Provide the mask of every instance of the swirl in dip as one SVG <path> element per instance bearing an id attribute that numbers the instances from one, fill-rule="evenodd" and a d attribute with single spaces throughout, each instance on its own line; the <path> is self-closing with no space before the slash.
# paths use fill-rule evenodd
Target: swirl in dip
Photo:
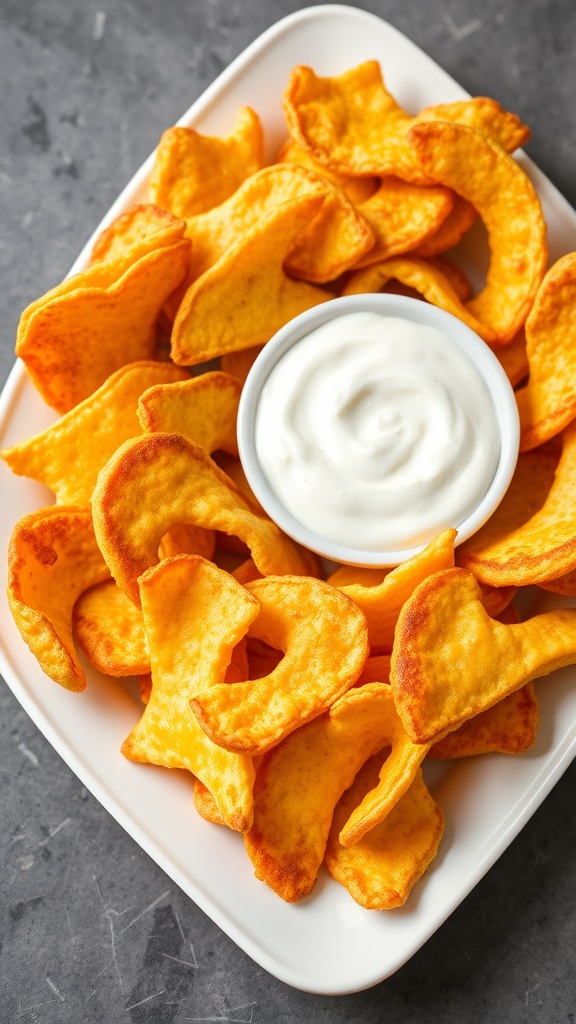
<path id="1" fill-rule="evenodd" d="M 358 312 L 335 317 L 298 341 L 277 362 L 263 386 L 256 413 L 255 440 L 258 460 L 275 496 L 297 520 L 321 537 L 349 547 L 394 551 L 428 543 L 444 527 L 457 527 L 476 508 L 491 484 L 500 458 L 500 439 L 493 401 L 480 372 L 467 355 L 435 327 L 371 312 Z"/>

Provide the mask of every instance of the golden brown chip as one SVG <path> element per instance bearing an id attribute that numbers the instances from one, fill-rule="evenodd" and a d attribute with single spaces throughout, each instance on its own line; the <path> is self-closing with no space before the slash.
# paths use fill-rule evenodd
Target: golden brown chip
<path id="1" fill-rule="evenodd" d="M 473 225 L 477 219 L 478 215 L 472 204 L 455 193 L 452 209 L 446 218 L 434 233 L 414 249 L 413 255 L 425 258 L 434 257 L 445 252 L 458 244 Z"/>
<path id="2" fill-rule="evenodd" d="M 266 343 L 278 329 L 299 313 L 330 298 L 330 294 L 306 282 L 292 280 L 284 273 L 283 262 L 304 229 L 317 214 L 324 200 L 321 196 L 305 196 L 279 206 L 264 218 L 189 288 L 176 316 L 172 337 L 172 357 L 178 365 L 192 365 L 223 354 Z"/>
<path id="3" fill-rule="evenodd" d="M 15 474 L 31 477 L 43 483 L 53 491 L 59 504 L 88 505 L 99 472 L 114 452 L 124 441 L 141 433 L 141 428 L 136 414 L 139 395 L 154 385 L 186 380 L 189 376 L 186 372 L 170 364 L 147 361 L 129 364 L 114 373 L 91 395 L 42 432 L 3 451 L 0 455 Z"/>
<path id="4" fill-rule="evenodd" d="M 74 647 L 72 635 L 72 614 L 75 601 L 83 591 L 109 577 L 109 572 L 96 543 L 90 510 L 64 506 L 43 509 L 26 516 L 17 523 L 12 533 L 8 553 L 8 602 L 18 629 L 45 673 L 65 688 L 78 692 L 86 688 L 85 676 Z"/>
<path id="5" fill-rule="evenodd" d="M 370 647 L 391 651 L 397 618 L 404 603 L 419 583 L 431 574 L 454 565 L 454 543 L 457 533 L 455 529 L 447 529 L 439 534 L 423 551 L 409 559 L 391 571 L 345 566 L 335 572 L 328 581 L 331 585 L 339 588 L 359 606 L 365 614 L 368 626 Z"/>
<path id="6" fill-rule="evenodd" d="M 258 602 L 226 573 L 198 556 L 181 555 L 164 561 L 143 575 L 140 584 L 143 617 L 149 643 L 153 685 L 142 717 L 122 746 L 122 751 L 129 759 L 189 770 L 205 784 L 216 801 L 224 822 L 230 827 L 241 831 L 249 827 L 252 819 L 252 788 L 254 773 L 251 759 L 245 755 L 232 754 L 217 747 L 203 732 L 189 709 L 189 700 L 198 692 L 223 680 L 234 649 L 258 613 Z"/>
<path id="7" fill-rule="evenodd" d="M 240 382 L 227 374 L 215 371 L 203 374 L 175 384 L 162 384 L 149 388 L 141 397 L 138 404 L 138 417 L 143 430 L 147 432 L 179 433 L 202 447 L 210 454 L 219 449 L 237 456 L 236 424 L 241 388 Z"/>
<path id="8" fill-rule="evenodd" d="M 485 224 L 489 239 L 491 259 L 485 288 L 467 305 L 471 315 L 482 323 L 495 340 L 502 344 L 511 340 L 522 325 L 529 311 L 543 275 L 547 260 L 546 229 L 539 198 L 532 184 L 517 163 L 498 145 L 472 128 L 444 121 L 416 124 L 407 134 L 413 151 L 425 172 L 434 180 L 449 187 L 474 205 Z"/>
<path id="9" fill-rule="evenodd" d="M 377 785 L 382 763 L 382 754 L 377 754 L 366 762 L 358 773 L 352 785 L 342 796 L 335 810 L 325 855 L 325 864 L 334 879 L 344 886 L 355 901 L 368 910 L 387 910 L 402 906 L 406 901 L 412 889 L 436 855 L 444 829 L 444 816 L 432 798 L 422 778 L 422 773 L 419 769 L 408 790 L 396 804 L 384 821 L 371 830 L 361 841 L 348 849 L 339 843 L 339 832 L 354 809 L 367 793 Z"/>
<path id="10" fill-rule="evenodd" d="M 113 580 L 106 580 L 81 594 L 75 604 L 73 615 L 74 637 L 90 662 L 99 672 L 116 677 L 143 675 L 150 672 L 150 655 L 141 612 L 116 584 Z"/>
<path id="11" fill-rule="evenodd" d="M 93 247 L 90 260 L 91 264 L 114 260 L 125 255 L 137 246 L 141 254 L 144 246 L 150 251 L 173 244 L 182 238 L 184 231 L 183 221 L 176 218 L 166 210 L 152 204 L 140 204 L 132 207 L 113 221 L 98 237 Z"/>
<path id="12" fill-rule="evenodd" d="M 61 413 L 68 411 L 99 388 L 113 372 L 129 363 L 153 358 L 155 351 L 155 321 L 164 303 L 187 273 L 190 244 L 183 239 L 172 244 L 150 251 L 131 264 L 131 258 L 138 246 L 123 257 L 97 264 L 49 292 L 25 311 L 18 329 L 16 354 L 22 358 L 35 385 L 47 403 Z"/>
<path id="13" fill-rule="evenodd" d="M 366 759 L 385 747 L 391 746 L 392 750 L 381 771 L 379 781 L 354 810 L 340 831 L 340 840 L 351 846 L 385 818 L 408 789 L 428 748 L 414 745 L 409 741 L 395 711 L 390 686 L 376 683 L 350 690 L 325 714 L 294 732 L 264 756 L 257 773 L 254 789 L 254 824 L 245 837 L 246 849 L 255 869 L 256 877 L 264 881 L 286 901 L 293 902 L 311 891 L 323 859 L 334 809 L 343 792 L 351 785 L 357 772 Z"/>
<path id="14" fill-rule="evenodd" d="M 284 653 L 284 657 L 269 675 L 232 686 L 215 686 L 195 696 L 191 703 L 202 727 L 213 740 L 226 749 L 246 752 L 254 756 L 263 754 L 295 729 L 319 715 L 345 692 L 358 678 L 368 654 L 367 630 L 364 615 L 349 598 L 327 584 L 311 578 L 293 577 L 270 577 L 247 584 L 246 589 L 260 602 L 260 614 L 250 627 L 249 635 Z"/>
<path id="15" fill-rule="evenodd" d="M 432 745 L 428 756 L 438 759 L 451 759 L 493 752 L 498 752 L 511 755 L 518 755 L 529 749 L 535 743 L 539 722 L 539 707 L 532 683 L 528 683 L 489 708 L 463 723 L 460 727 L 446 735 L 443 739 Z"/>
<path id="16" fill-rule="evenodd" d="M 564 433 L 562 454 L 554 472 L 556 457 L 555 451 L 540 448 L 520 456 L 515 473 L 507 493 L 497 510 L 483 527 L 459 548 L 458 563 L 472 571 L 480 581 L 497 587 L 527 585 L 551 580 L 576 569 L 576 541 L 572 504 L 576 480 L 576 424 L 571 424 Z"/>
<path id="17" fill-rule="evenodd" d="M 341 174 L 324 164 L 314 159 L 310 153 L 296 144 L 293 140 L 288 139 L 277 153 L 277 161 L 281 163 L 293 163 L 308 168 L 325 177 L 339 188 L 344 191 L 353 204 L 357 206 L 369 199 L 378 189 L 378 179 L 369 177 L 362 178 Z"/>
<path id="18" fill-rule="evenodd" d="M 492 330 L 473 316 L 469 308 L 460 301 L 457 293 L 447 277 L 438 266 L 428 261 L 410 256 L 398 256 L 354 272 L 350 276 L 342 292 L 343 295 L 350 295 L 377 292 L 391 279 L 398 280 L 403 284 L 416 289 L 429 302 L 454 315 L 487 341 L 493 341 L 495 337 Z"/>
<path id="19" fill-rule="evenodd" d="M 487 97 L 476 97 L 471 100 L 466 100 L 436 105 L 423 109 L 417 116 L 417 121 L 447 121 L 467 126 L 476 130 L 489 137 L 507 152 L 511 153 L 528 141 L 532 133 L 517 115 L 507 111 L 496 101 Z"/>
<path id="20" fill-rule="evenodd" d="M 450 213 L 453 205 L 453 192 L 441 186 L 421 187 L 394 177 L 382 178 L 379 189 L 366 201 L 357 208 L 369 226 L 376 240 L 372 249 L 355 263 L 357 267 L 363 267 L 414 249 L 435 232 Z"/>
<path id="21" fill-rule="evenodd" d="M 343 192 L 329 181 L 310 170 L 294 164 L 276 164 L 261 171 L 247 180 L 240 189 L 223 204 L 202 215 L 189 219 L 187 223 L 187 235 L 193 244 L 189 283 L 209 269 L 230 249 L 238 244 L 280 205 L 307 196 L 323 197 L 324 201 L 314 216 L 302 227 L 291 248 L 284 256 L 284 267 L 291 276 L 319 283 L 332 280 L 351 267 L 373 247 L 374 238 L 364 219 Z"/>
<path id="22" fill-rule="evenodd" d="M 385 87 L 378 62 L 372 59 L 337 76 L 322 79 L 308 67 L 300 66 L 293 69 L 284 97 L 284 110 L 291 137 L 302 147 L 308 150 L 315 159 L 347 174 L 385 176 L 391 174 L 419 184 L 429 184 L 435 180 L 414 158 L 406 137 L 409 128 L 420 121 L 456 121 L 489 135 L 506 148 L 514 149 L 529 137 L 529 131 L 516 116 L 506 111 L 495 101 L 483 97 L 428 108 L 415 118 L 410 117 L 397 103 Z"/>
<path id="23" fill-rule="evenodd" d="M 263 133 L 258 116 L 250 107 L 244 106 L 239 109 L 234 127 L 228 136 L 220 138 L 203 135 L 193 129 L 182 127 L 173 127 L 164 132 L 158 147 L 150 184 L 150 196 L 153 202 L 180 217 L 187 218 L 200 214 L 223 202 L 239 188 L 243 181 L 262 167 L 264 163 Z"/>
<path id="24" fill-rule="evenodd" d="M 462 569 L 450 569 L 438 573 L 424 581 L 407 601 L 398 620 L 391 662 L 391 680 L 396 708 L 408 734 L 415 743 L 434 742 L 469 719 L 491 707 L 532 680 L 576 661 L 576 611 L 564 609 L 539 615 L 518 624 L 503 624 L 490 617 L 483 607 L 479 585 L 472 574 Z"/>
<path id="25" fill-rule="evenodd" d="M 344 174 L 383 177 L 390 174 L 420 183 L 431 183 L 411 156 L 404 134 L 413 120 L 399 106 L 385 87 L 378 62 L 373 59 L 332 78 L 318 77 L 310 67 L 300 66 L 293 69 L 283 98 L 284 112 L 291 137 L 317 160 Z"/>
<path id="26" fill-rule="evenodd" d="M 526 322 L 526 353 L 529 366 L 529 380 L 527 386 L 516 393 L 521 423 L 520 447 L 522 451 L 537 447 L 564 429 L 576 416 L 576 253 L 570 253 L 557 261 L 545 276 Z"/>
<path id="27" fill-rule="evenodd" d="M 281 533 L 277 526 L 251 506 L 227 476 L 216 465 L 201 447 L 176 434 L 153 433 L 127 442 L 118 450 L 101 472 L 93 498 L 94 523 L 99 544 L 116 582 L 137 604 L 139 600 L 137 580 L 141 574 L 157 563 L 159 542 L 172 526 L 182 523 L 218 530 L 237 537 L 248 545 L 258 569 L 265 575 L 316 574 L 314 558 Z"/>

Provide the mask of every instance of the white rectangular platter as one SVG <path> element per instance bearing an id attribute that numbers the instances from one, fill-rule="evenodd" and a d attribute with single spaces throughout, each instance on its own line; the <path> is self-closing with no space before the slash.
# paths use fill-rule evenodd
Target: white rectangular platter
<path id="1" fill-rule="evenodd" d="M 130 763 L 121 756 L 119 746 L 141 714 L 141 704 L 129 686 L 89 671 L 89 686 L 83 695 L 70 694 L 46 678 L 22 641 L 11 618 L 5 595 L 6 569 L 3 555 L 0 561 L 0 669 L 19 701 L 61 756 L 114 817 L 184 891 L 261 966 L 286 983 L 313 993 L 344 994 L 372 986 L 394 972 L 427 940 L 501 854 L 542 801 L 576 753 L 576 691 L 574 670 L 565 670 L 539 684 L 542 723 L 536 748 L 519 758 L 492 755 L 433 766 L 428 782 L 446 817 L 446 832 L 437 859 L 402 909 L 386 913 L 366 912 L 355 904 L 344 890 L 323 873 L 312 895 L 295 905 L 287 905 L 255 878 L 240 836 L 204 822 L 193 810 L 191 779 L 184 773 Z M 270 159 L 285 136 L 281 107 L 281 94 L 294 64 L 309 64 L 322 75 L 338 73 L 368 58 L 380 60 L 388 87 L 407 110 L 466 97 L 466 93 L 417 47 L 381 19 L 350 7 L 326 5 L 296 13 L 269 29 L 236 60 L 189 110 L 180 122 L 210 134 L 227 133 L 240 104 L 251 104 L 263 119 Z M 34 391 L 21 366 L 15 366 L 0 401 L 0 448 L 45 428 L 55 418 Z M 548 227 L 551 259 L 576 248 L 576 214 L 551 184 L 523 155 L 521 161 L 541 195 Z M 51 496 L 38 484 L 13 476 L 0 464 L 0 548 L 5 551 L 13 525 L 22 515 L 52 502 Z M 97 231 L 134 202 L 145 200 L 151 156 L 118 199 Z M 74 273 L 84 268 L 93 238 L 72 267 Z"/>

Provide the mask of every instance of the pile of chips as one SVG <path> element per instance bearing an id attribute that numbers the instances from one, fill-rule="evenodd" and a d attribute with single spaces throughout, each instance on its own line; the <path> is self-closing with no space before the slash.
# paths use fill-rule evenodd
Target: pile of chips
<path id="1" fill-rule="evenodd" d="M 532 584 L 566 595 L 576 595 L 576 520 L 570 508 L 576 477 L 576 253 L 563 257 L 546 273 L 545 225 L 538 196 L 511 153 L 530 136 L 520 119 L 485 97 L 432 107 L 410 117 L 386 90 L 378 63 L 370 61 L 335 78 L 320 78 L 307 66 L 294 69 L 283 98 L 289 137 L 272 165 L 264 166 L 263 134 L 257 114 L 244 107 L 227 138 L 210 138 L 186 128 L 169 128 L 160 141 L 147 204 L 131 208 L 99 236 L 88 268 L 33 303 L 22 315 L 16 347 L 43 399 L 62 415 L 49 429 L 1 453 L 14 472 L 45 483 L 57 503 L 26 516 L 14 528 L 9 551 L 9 601 L 20 632 L 49 678 L 75 692 L 86 686 L 76 644 L 96 669 L 113 677 L 138 676 L 143 711 L 121 749 L 132 760 L 187 769 L 194 777 L 194 806 L 204 818 L 242 833 L 256 874 L 288 902 L 310 893 L 322 864 L 367 909 L 400 907 L 438 851 L 444 818 L 422 780 L 422 760 L 527 750 L 537 736 L 538 708 L 531 680 L 576 660 L 576 611 L 561 610 L 520 622 L 512 602 L 518 588 Z M 473 328 L 496 352 L 518 393 L 523 449 L 508 494 L 485 527 L 454 552 L 456 530 L 448 527 L 416 557 L 392 570 L 340 567 L 325 581 L 317 558 L 285 536 L 258 506 L 241 471 L 236 441 L 236 416 L 243 381 L 260 347 L 293 316 L 334 296 L 382 290 L 406 290 L 452 313 Z M 444 254 L 458 243 L 479 215 L 487 228 L 491 257 L 485 286 L 474 298 L 462 268 Z M 197 367 L 218 357 L 220 369 Z"/>

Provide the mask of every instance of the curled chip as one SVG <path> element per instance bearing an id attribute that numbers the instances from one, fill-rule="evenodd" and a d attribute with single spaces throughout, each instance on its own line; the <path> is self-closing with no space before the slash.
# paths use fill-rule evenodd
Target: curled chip
<path id="1" fill-rule="evenodd" d="M 258 601 L 226 573 L 198 556 L 181 555 L 164 561 L 143 575 L 140 584 L 143 617 L 150 648 L 152 688 L 142 717 L 122 746 L 122 752 L 129 759 L 189 770 L 205 784 L 215 799 L 224 822 L 231 828 L 242 831 L 249 827 L 252 819 L 252 789 L 254 772 L 251 759 L 245 755 L 231 754 L 216 746 L 202 731 L 189 709 L 189 701 L 198 692 L 223 680 L 234 649 L 258 613 Z"/>
<path id="2" fill-rule="evenodd" d="M 291 732 L 320 714 L 344 693 L 357 680 L 368 654 L 367 630 L 364 615 L 351 600 L 325 583 L 315 579 L 298 577 L 270 577 L 246 584 L 246 589 L 260 602 L 260 613 L 250 627 L 249 636 L 258 638 L 270 647 L 284 652 L 284 656 L 269 675 L 232 686 L 217 686 L 196 695 L 190 704 L 202 727 L 213 740 L 226 749 L 246 752 L 253 756 L 263 754 Z"/>
<path id="3" fill-rule="evenodd" d="M 138 416 L 143 430 L 147 432 L 179 433 L 203 448 L 210 454 L 219 449 L 238 456 L 236 436 L 236 424 L 241 385 L 239 381 L 227 374 L 215 371 L 203 374 L 179 383 L 153 386 L 141 396 L 138 406 Z"/>
<path id="4" fill-rule="evenodd" d="M 296 164 L 307 168 L 326 178 L 343 191 L 355 206 L 359 206 L 378 190 L 378 181 L 375 177 L 361 178 L 339 173 L 332 168 L 314 159 L 308 151 L 299 146 L 292 140 L 288 138 L 277 154 L 277 162 Z"/>
<path id="5" fill-rule="evenodd" d="M 391 174 L 419 184 L 429 184 L 435 180 L 414 158 L 406 137 L 408 129 L 420 120 L 457 121 L 494 138 L 500 145 L 513 150 L 527 139 L 530 133 L 517 116 L 505 111 L 498 103 L 484 97 L 428 108 L 415 118 L 410 117 L 397 103 L 385 87 L 378 62 L 372 59 L 338 76 L 326 78 L 318 77 L 309 67 L 300 66 L 293 69 L 284 97 L 284 111 L 291 136 L 315 158 L 341 172 L 360 176 L 371 175 L 382 177 Z"/>
<path id="6" fill-rule="evenodd" d="M 46 674 L 67 689 L 78 692 L 85 688 L 86 680 L 75 650 L 72 635 L 72 615 L 75 601 L 84 590 L 108 578 L 109 572 L 96 543 L 90 510 L 64 506 L 43 509 L 26 516 L 16 524 L 11 537 L 8 553 L 8 599 L 13 616 L 20 633 Z"/>
<path id="7" fill-rule="evenodd" d="M 335 572 L 328 581 L 331 585 L 337 587 L 357 604 L 365 614 L 368 626 L 370 647 L 390 651 L 392 647 L 396 622 L 402 606 L 420 582 L 430 575 L 454 565 L 454 543 L 457 533 L 455 529 L 447 529 L 439 534 L 423 551 L 409 559 L 391 571 L 351 567 L 343 567 Z"/>
<path id="8" fill-rule="evenodd" d="M 460 123 L 475 129 L 488 136 L 510 154 L 529 139 L 531 132 L 516 115 L 506 111 L 494 100 L 484 97 L 477 97 L 472 102 L 462 101 L 449 104 L 442 104 L 425 109 L 418 116 L 417 121 L 447 121 Z M 452 211 L 436 232 L 418 247 L 413 254 L 424 257 L 429 257 L 444 252 L 458 244 L 477 218 L 477 212 L 473 205 L 457 194 Z"/>
<path id="9" fill-rule="evenodd" d="M 475 206 L 485 224 L 489 239 L 491 259 L 485 288 L 468 305 L 469 312 L 489 331 L 482 337 L 504 344 L 512 339 L 526 319 L 543 275 L 547 260 L 546 229 L 539 198 L 532 184 L 517 163 L 498 145 L 471 127 L 443 122 L 419 123 L 409 130 L 408 137 L 414 153 L 423 169 L 436 181 L 451 188 Z"/>
<path id="10" fill-rule="evenodd" d="M 183 523 L 221 531 L 236 537 L 246 543 L 259 570 L 266 575 L 315 574 L 315 559 L 280 532 L 277 526 L 253 507 L 201 447 L 176 434 L 154 433 L 125 442 L 100 473 L 93 499 L 94 524 L 100 547 L 116 581 L 135 603 L 139 603 L 138 577 L 158 561 L 158 547 L 163 536 L 175 525 Z"/>
<path id="11" fill-rule="evenodd" d="M 363 765 L 350 788 L 342 796 L 335 810 L 325 855 L 325 864 L 333 878 L 345 887 L 355 901 L 368 910 L 386 910 L 403 906 L 414 886 L 436 855 L 444 829 L 444 817 L 424 783 L 421 770 L 417 772 L 409 788 L 384 820 L 352 847 L 346 848 L 339 843 L 339 832 L 354 809 L 377 783 L 382 765 L 382 754 L 376 754 Z"/>
<path id="12" fill-rule="evenodd" d="M 244 106 L 239 109 L 234 127 L 228 136 L 220 138 L 203 135 L 192 129 L 183 127 L 170 127 L 161 137 L 150 182 L 150 196 L 153 202 L 169 210 L 178 217 L 188 218 L 202 213 L 223 202 L 238 189 L 244 180 L 259 170 L 264 165 L 264 150 L 263 133 L 258 116 L 250 107 Z"/>
<path id="13" fill-rule="evenodd" d="M 178 365 L 191 365 L 208 360 L 216 356 L 266 343 L 275 332 L 296 315 L 330 298 L 330 294 L 306 282 L 291 280 L 284 271 L 283 263 L 307 225 L 317 215 L 324 200 L 322 196 L 313 195 L 282 204 L 265 217 L 188 289 L 175 319 L 172 336 L 172 358 Z"/>
<path id="14" fill-rule="evenodd" d="M 404 136 L 412 121 L 385 88 L 378 61 L 368 61 L 338 76 L 326 78 L 318 77 L 310 67 L 300 66 L 293 69 L 284 96 L 284 112 L 291 137 L 317 160 L 342 173 L 358 176 L 378 176 L 395 175 L 420 184 L 431 182 L 413 158 Z"/>
<path id="15" fill-rule="evenodd" d="M 150 238 L 138 243 L 116 258 L 98 263 L 60 285 L 29 306 L 22 316 L 17 335 L 16 354 L 22 358 L 36 387 L 47 403 L 61 413 L 68 411 L 95 391 L 115 371 L 131 362 L 153 358 L 155 351 L 155 321 L 165 302 L 187 273 L 191 243 L 184 239 L 165 245 L 161 236 L 152 250 Z M 186 224 L 180 222 L 182 232 Z"/>
<path id="16" fill-rule="evenodd" d="M 518 755 L 529 749 L 535 743 L 539 722 L 539 707 L 532 683 L 526 685 L 512 693 L 491 707 L 466 721 L 458 728 L 433 745 L 428 756 L 438 759 L 451 759 L 493 752 L 498 752 L 511 755 Z"/>
<path id="17" fill-rule="evenodd" d="M 453 205 L 453 192 L 441 186 L 420 187 L 393 177 L 383 178 L 378 189 L 370 198 L 357 208 L 369 226 L 376 240 L 370 251 L 355 263 L 357 267 L 367 266 L 392 256 L 414 249 L 435 232 L 450 213 Z"/>
<path id="18" fill-rule="evenodd" d="M 323 197 L 324 201 L 310 221 L 304 226 L 284 260 L 285 270 L 293 276 L 318 283 L 332 280 L 351 267 L 374 246 L 374 238 L 369 227 L 343 191 L 329 181 L 310 170 L 294 164 L 277 164 L 266 168 L 247 180 L 240 189 L 223 204 L 204 214 L 187 220 L 187 235 L 192 242 L 191 280 L 200 276 L 261 223 L 262 219 L 283 204 L 307 196 Z"/>
<path id="19" fill-rule="evenodd" d="M 90 662 L 99 672 L 115 677 L 142 675 L 150 672 L 150 660 L 148 644 L 141 612 L 116 584 L 113 580 L 106 580 L 85 591 L 76 601 L 73 614 L 74 637 Z"/>
<path id="20" fill-rule="evenodd" d="M 491 618 L 482 605 L 480 588 L 473 575 L 465 570 L 456 568 L 438 573 L 424 581 L 407 601 L 399 617 L 391 663 L 391 682 L 396 707 L 408 734 L 415 743 L 433 742 L 538 677 L 546 675 L 556 669 L 576 662 L 576 611 L 564 609 L 539 615 L 519 624 L 503 624 Z"/>
<path id="21" fill-rule="evenodd" d="M 474 572 L 481 582 L 496 586 L 522 586 L 552 580 L 576 569 L 576 542 L 572 507 L 576 478 L 576 424 L 572 424 L 564 431 L 562 454 L 556 468 L 556 453 L 543 447 L 520 456 L 510 487 L 501 504 L 486 524 L 459 549 L 458 563 Z"/>
<path id="22" fill-rule="evenodd" d="M 245 837 L 246 849 L 255 869 L 256 877 L 264 881 L 286 901 L 292 902 L 307 894 L 313 887 L 324 855 L 334 809 L 343 792 L 351 785 L 358 770 L 368 758 L 385 747 L 392 747 L 376 785 L 352 812 L 340 832 L 340 840 L 351 846 L 384 819 L 408 789 L 427 751 L 428 746 L 415 746 L 408 739 L 395 711 L 390 686 L 375 683 L 349 691 L 324 715 L 294 732 L 264 756 L 257 773 L 254 789 L 254 824 Z"/>
<path id="23" fill-rule="evenodd" d="M 518 116 L 506 110 L 496 101 L 487 97 L 476 97 L 471 100 L 458 101 L 450 103 L 438 104 L 424 109 L 417 115 L 417 121 L 444 121 L 456 123 L 470 127 L 489 137 L 507 152 L 512 153 L 530 139 L 531 131 Z"/>
<path id="24" fill-rule="evenodd" d="M 173 244 L 182 239 L 183 233 L 183 223 L 166 210 L 152 204 L 139 204 L 132 207 L 113 221 L 98 237 L 93 247 L 90 260 L 91 264 L 112 260 L 125 256 L 128 251 L 133 251 L 136 245 L 143 255 L 143 246 L 149 251 Z"/>
<path id="25" fill-rule="evenodd" d="M 474 207 L 459 195 L 455 194 L 452 209 L 446 218 L 434 233 L 414 249 L 413 255 L 425 258 L 434 257 L 445 252 L 458 244 L 473 225 L 477 219 L 478 215 Z"/>
<path id="26" fill-rule="evenodd" d="M 537 447 L 564 429 L 576 416 L 576 253 L 570 253 L 557 261 L 545 276 L 525 325 L 526 337 L 526 352 L 529 368 L 529 380 L 527 386 L 517 393 L 517 398 L 521 424 L 521 451 Z"/>
<path id="27" fill-rule="evenodd" d="M 350 295 L 377 292 L 391 279 L 395 279 L 419 292 L 429 302 L 454 315 L 487 341 L 495 341 L 495 336 L 491 328 L 480 322 L 472 314 L 469 307 L 462 303 L 455 289 L 448 278 L 438 266 L 430 262 L 410 256 L 398 256 L 354 272 L 350 276 L 342 292 L 343 295 Z"/>
<path id="28" fill-rule="evenodd" d="M 2 451 L 1 456 L 14 473 L 35 479 L 43 483 L 53 491 L 59 504 L 87 505 L 91 498 L 99 471 L 123 441 L 142 433 L 137 416 L 138 397 L 151 386 L 186 380 L 188 374 L 173 365 L 150 361 L 131 363 L 116 371 L 95 392 L 41 433 Z"/>

